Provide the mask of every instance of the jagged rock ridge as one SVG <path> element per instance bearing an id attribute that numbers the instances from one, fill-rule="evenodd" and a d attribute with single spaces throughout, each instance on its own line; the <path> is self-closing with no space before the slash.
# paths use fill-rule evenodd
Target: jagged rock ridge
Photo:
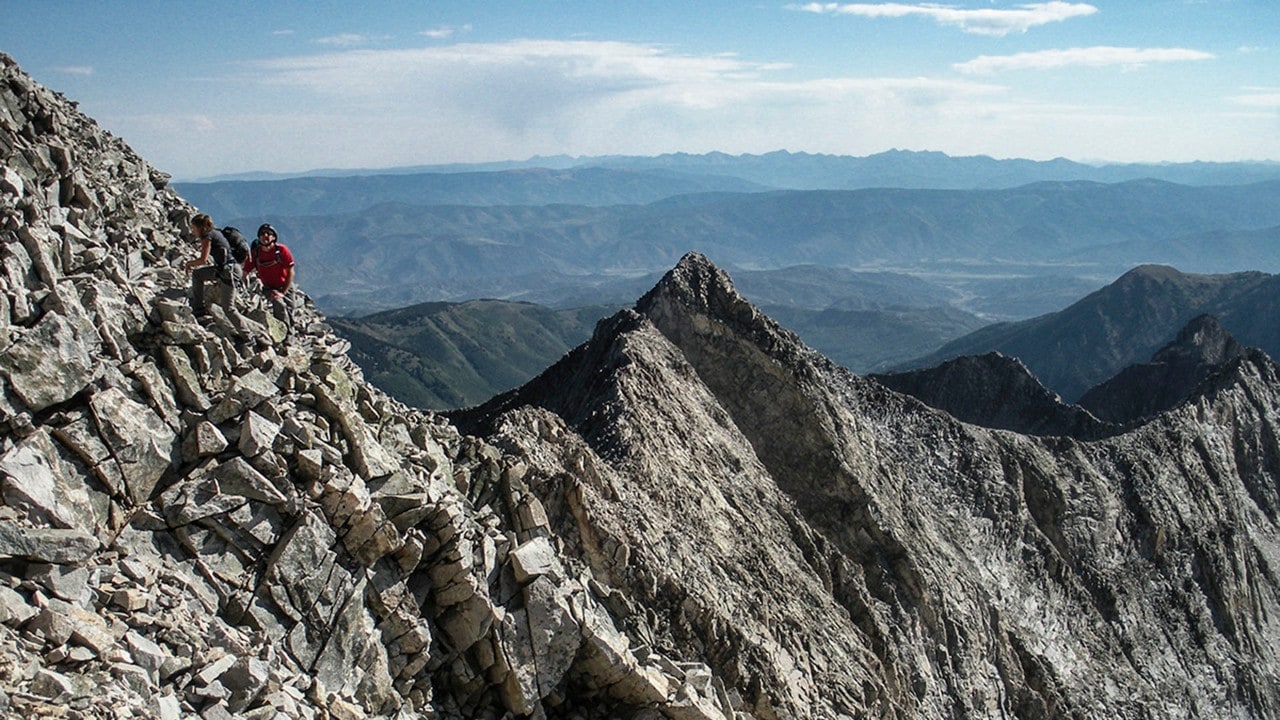
<path id="1" fill-rule="evenodd" d="M 978 356 L 965 356 L 944 362 L 936 368 L 870 376 L 890 388 L 915 397 L 930 406 L 949 413 L 958 419 L 987 427 L 1035 435 L 1064 435 L 1080 439 L 1099 438 L 1119 432 L 1119 426 L 1101 420 L 1084 408 L 1067 404 L 1041 384 L 1020 360 L 993 352 Z"/>
<path id="2" fill-rule="evenodd" d="M 525 465 L 433 416 L 414 412 L 370 388 L 310 304 L 300 310 L 288 341 L 264 309 L 242 300 L 234 311 L 197 320 L 189 310 L 182 265 L 195 251 L 183 233 L 195 211 L 168 188 L 166 178 L 56 94 L 34 83 L 6 56 L 0 55 L 0 575 L 0 712 L 24 716 L 322 718 L 620 717 L 646 713 L 689 718 L 732 717 L 732 695 L 697 657 L 681 658 L 638 641 L 645 615 L 633 616 L 549 528 L 543 506 L 524 481 Z"/>
<path id="3" fill-rule="evenodd" d="M 1102 419 L 1119 423 L 1132 423 L 1173 407 L 1184 400 L 1200 382 L 1229 362 L 1244 355 L 1245 349 L 1210 315 L 1202 315 L 1195 318 L 1179 332 L 1175 339 L 1155 353 L 1149 362 L 1128 367 L 1108 381 L 1092 388 L 1081 397 L 1079 405 Z"/>
<path id="4" fill-rule="evenodd" d="M 1199 384 L 1245 354 L 1245 349 L 1209 314 L 1193 318 L 1170 343 L 1156 352 L 1149 362 L 1128 366 L 1111 379 L 1088 390 L 1077 405 L 1068 405 L 1042 385 L 1022 362 L 996 352 L 957 358 L 930 369 L 870 376 L 888 387 L 910 395 L 965 422 L 1032 435 L 1062 435 L 1084 440 L 1114 436 L 1182 403 L 1195 392 Z"/>
<path id="5" fill-rule="evenodd" d="M 713 671 L 741 692 L 745 710 L 757 717 L 1276 717 L 1275 611 L 1280 591 L 1268 568 L 1276 561 L 1277 367 L 1259 352 L 1240 357 L 1188 402 L 1126 434 L 1095 442 L 1021 436 L 968 425 L 829 364 L 736 295 L 724 274 L 698 256 L 688 256 L 633 310 L 602 323 L 593 339 L 525 388 L 455 418 L 528 462 L 530 484 L 545 502 L 551 523 L 625 594 L 649 607 L 670 608 L 661 587 L 682 599 L 656 627 L 681 653 L 705 655 Z"/>

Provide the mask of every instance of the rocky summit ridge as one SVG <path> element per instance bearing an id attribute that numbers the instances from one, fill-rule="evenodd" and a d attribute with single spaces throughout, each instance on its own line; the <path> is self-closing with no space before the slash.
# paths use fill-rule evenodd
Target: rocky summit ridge
<path id="1" fill-rule="evenodd" d="M 1274 610 L 1279 589 L 1271 572 L 1276 534 L 1276 367 L 1264 354 L 1248 353 L 1186 403 L 1129 432 L 1094 442 L 1013 434 L 969 425 L 829 363 L 736 295 L 722 270 L 691 254 L 631 310 L 601 324 L 593 338 L 529 385 L 455 419 L 528 463 L 530 483 L 546 505 L 551 524 L 624 594 L 652 609 L 680 601 L 676 621 L 656 622 L 661 644 L 706 657 L 712 670 L 740 693 L 741 707 L 754 717 L 1276 717 L 1277 710 Z"/>
<path id="2" fill-rule="evenodd" d="M 1121 435 L 1090 442 L 977 428 L 832 364 L 742 299 L 725 273 L 697 254 L 687 256 L 633 308 L 600 322 L 593 337 L 525 387 L 449 418 L 413 411 L 374 390 L 309 304 L 288 339 L 252 302 L 202 320 L 188 311 L 181 265 L 194 251 L 181 232 L 194 212 L 145 161 L 0 55 L 0 706 L 19 716 L 206 718 L 1067 718 L 1280 717 L 1280 586 L 1277 582 L 1280 377 L 1265 354 L 1246 353 L 1199 386 L 1193 397 Z"/>

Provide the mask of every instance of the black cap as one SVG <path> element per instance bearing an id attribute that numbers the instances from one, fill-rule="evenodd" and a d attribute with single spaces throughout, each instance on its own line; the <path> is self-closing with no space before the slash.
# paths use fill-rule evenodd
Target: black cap
<path id="1" fill-rule="evenodd" d="M 276 230 L 269 224 L 265 223 L 260 225 L 258 229 L 256 234 L 260 236 L 265 232 L 278 239 L 278 234 Z"/>

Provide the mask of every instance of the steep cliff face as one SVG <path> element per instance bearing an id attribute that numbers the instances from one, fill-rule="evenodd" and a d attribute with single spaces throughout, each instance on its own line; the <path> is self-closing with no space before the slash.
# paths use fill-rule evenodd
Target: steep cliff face
<path id="1" fill-rule="evenodd" d="M 649 608 L 652 633 L 682 657 L 705 657 L 714 672 L 741 695 L 742 709 L 757 717 L 1145 717 L 1220 716 L 1273 717 L 1277 714 L 1275 545 L 1277 377 L 1274 363 L 1257 352 L 1241 359 L 1190 403 L 1130 433 L 1095 442 L 1028 437 L 966 425 L 826 362 L 736 295 L 726 276 L 699 256 L 689 256 L 631 311 L 601 325 L 592 341 L 525 388 L 457 419 L 528 462 L 531 487 L 540 488 L 553 526 L 576 543 L 620 593 Z M 565 436 L 575 438 L 573 454 L 563 452 Z"/>

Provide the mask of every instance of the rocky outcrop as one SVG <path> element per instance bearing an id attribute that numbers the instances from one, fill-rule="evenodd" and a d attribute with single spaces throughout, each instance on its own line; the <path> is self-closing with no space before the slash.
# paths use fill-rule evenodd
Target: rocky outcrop
<path id="1" fill-rule="evenodd" d="M 948 413 L 960 420 L 996 429 L 1003 429 L 1030 435 L 1062 435 L 1083 439 L 1100 438 L 1118 432 L 1118 426 L 1100 420 L 1084 408 L 1067 404 L 1040 383 L 1020 360 L 994 352 L 981 355 L 956 358 L 929 369 L 868 376 L 894 390 L 912 396 L 928 405 Z"/>
<path id="2" fill-rule="evenodd" d="M 756 717 L 1277 717 L 1275 633 L 1280 589 L 1267 570 L 1276 559 L 1277 367 L 1261 354 L 1248 355 L 1195 399 L 1129 433 L 1094 442 L 1025 436 L 968 425 L 830 364 L 742 300 L 722 272 L 691 254 L 632 310 L 601 324 L 592 340 L 523 389 L 455 418 L 528 463 L 528 482 L 543 499 L 551 525 L 620 595 L 644 606 L 655 641 L 686 657 L 704 657 L 744 712 Z"/>
<path id="3" fill-rule="evenodd" d="M 192 241 L 181 235 L 195 211 L 167 188 L 167 179 L 58 95 L 37 85 L 0 55 L 0 560 L 0 710 L 14 716 L 264 718 L 643 716 L 718 718 L 732 716 L 732 696 L 700 659 L 676 657 L 640 640 L 637 618 L 552 531 L 545 509 L 524 478 L 528 466 L 430 415 L 414 412 L 371 389 L 309 303 L 298 311 L 288 340 L 265 309 L 242 297 L 232 310 L 197 319 L 189 309 L 183 263 L 195 254 Z"/>
<path id="4" fill-rule="evenodd" d="M 1174 340 L 1154 354 L 1150 362 L 1127 367 L 1111 379 L 1091 389 L 1080 398 L 1079 405 L 1098 417 L 1115 423 L 1130 424 L 1172 408 L 1181 402 L 1205 379 L 1231 361 L 1244 355 L 1245 349 L 1210 315 L 1200 315 L 1186 325 Z"/>

